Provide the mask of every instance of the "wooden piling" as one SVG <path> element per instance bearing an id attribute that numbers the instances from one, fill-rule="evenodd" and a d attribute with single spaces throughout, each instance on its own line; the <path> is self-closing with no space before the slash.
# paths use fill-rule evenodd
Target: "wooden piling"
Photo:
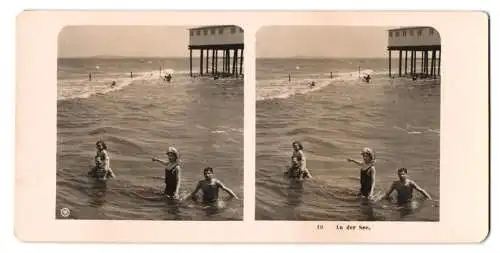
<path id="1" fill-rule="evenodd" d="M 205 50 L 201 49 L 200 50 L 200 74 L 202 77 L 203 73 L 203 56 L 204 58 L 203 51 Z"/>
<path id="2" fill-rule="evenodd" d="M 218 59 L 219 61 L 218 56 L 218 49 L 215 49 L 215 73 L 217 76 L 218 72 Z"/>
<path id="3" fill-rule="evenodd" d="M 420 74 L 423 74 L 424 72 L 424 51 L 421 51 L 421 57 L 420 61 L 421 59 L 420 70 Z"/>
<path id="4" fill-rule="evenodd" d="M 235 76 L 237 75 L 236 69 L 238 56 L 237 51 L 236 49 L 233 49 L 233 62 L 232 71 L 232 75 Z"/>
<path id="5" fill-rule="evenodd" d="M 399 77 L 403 76 L 402 75 L 402 50 L 399 50 L 399 69 L 398 67 L 399 71 Z"/>
<path id="6" fill-rule="evenodd" d="M 412 49 L 410 52 L 410 75 L 413 76 L 414 74 L 414 52 Z"/>
<path id="7" fill-rule="evenodd" d="M 405 51 L 405 77 L 407 74 L 407 61 L 408 53 L 407 55 L 408 51 L 406 49 Z"/>
<path id="8" fill-rule="evenodd" d="M 192 73 L 192 49 L 189 49 L 190 55 L 190 76 L 192 77 L 193 76 Z"/>
<path id="9" fill-rule="evenodd" d="M 438 63 L 437 76 L 440 76 L 440 72 L 441 60 L 441 50 L 438 50 Z"/>
<path id="10" fill-rule="evenodd" d="M 433 50 L 432 53 L 432 60 L 431 75 L 434 77 L 436 77 L 436 68 L 435 70 L 436 64 L 436 50 Z"/>
<path id="11" fill-rule="evenodd" d="M 215 57 L 215 49 L 212 49 L 212 53 L 211 66 L 211 72 L 213 76 L 215 73 L 214 66 L 215 68 L 215 61 L 214 63 Z"/>
<path id="12" fill-rule="evenodd" d="M 240 75 L 244 74 L 243 73 L 243 64 L 244 54 L 244 50 L 242 47 L 241 51 L 240 64 Z"/>
<path id="13" fill-rule="evenodd" d="M 391 50 L 388 50 L 388 56 L 389 70 L 389 78 L 391 75 L 391 61 L 392 63 L 391 59 L 392 61 L 391 56 Z"/>
<path id="14" fill-rule="evenodd" d="M 207 49 L 206 52 L 206 58 L 205 73 L 209 74 L 207 73 L 209 73 L 208 69 L 209 63 L 209 49 Z"/>

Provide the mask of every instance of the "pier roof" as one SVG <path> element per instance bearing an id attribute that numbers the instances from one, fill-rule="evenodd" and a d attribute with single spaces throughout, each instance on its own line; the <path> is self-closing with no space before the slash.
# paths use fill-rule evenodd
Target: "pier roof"
<path id="1" fill-rule="evenodd" d="M 388 29 L 388 50 L 428 50 L 439 49 L 441 45 L 441 39 L 438 31 L 432 27 L 428 26 L 410 26 L 406 27 L 403 27 Z"/>

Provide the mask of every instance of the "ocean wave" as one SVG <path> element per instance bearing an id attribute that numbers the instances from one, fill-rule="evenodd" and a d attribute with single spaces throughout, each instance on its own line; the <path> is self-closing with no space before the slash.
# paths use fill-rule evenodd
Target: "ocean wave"
<path id="1" fill-rule="evenodd" d="M 239 128 L 223 127 L 219 128 L 221 129 L 216 129 L 211 131 L 211 133 L 219 134 L 233 132 L 242 133 L 243 131 L 243 129 Z"/>
<path id="2" fill-rule="evenodd" d="M 214 130 L 210 132 L 213 133 L 219 134 L 222 133 L 226 133 L 226 131 L 222 130 Z"/>
<path id="3" fill-rule="evenodd" d="M 106 126 L 104 127 L 99 127 L 95 129 L 93 129 L 88 133 L 91 135 L 107 134 L 110 133 L 118 133 L 122 131 L 122 129 L 117 127 Z"/>
<path id="4" fill-rule="evenodd" d="M 359 81 L 361 76 L 368 74 L 374 76 L 387 75 L 389 72 L 376 72 L 370 69 L 364 69 L 359 72 L 357 71 L 335 73 L 331 79 L 330 77 L 330 73 L 315 73 L 296 75 L 289 81 L 287 77 L 280 79 L 276 79 L 258 80 L 259 86 L 257 90 L 257 101 L 271 100 L 276 99 L 286 99 L 298 95 L 303 95 L 312 92 L 316 92 L 336 82 L 349 81 Z M 315 86 L 310 86 L 314 82 Z"/>
<path id="5" fill-rule="evenodd" d="M 104 77 L 89 82 L 86 75 L 79 79 L 70 79 L 58 80 L 58 100 L 84 99 L 96 95 L 105 95 L 112 92 L 121 90 L 137 81 L 142 81 L 159 80 L 159 75 L 157 70 L 151 70 L 153 71 L 140 72 L 134 73 L 134 78 L 124 77 L 124 73 L 106 73 Z M 170 69 L 173 73 L 171 74 L 182 75 L 190 74 L 188 70 L 183 70 L 175 71 Z M 112 81 L 116 82 L 116 86 L 111 87 Z M 116 76 L 122 76 L 117 79 Z M 162 75 L 164 73 L 162 69 Z"/>
<path id="6" fill-rule="evenodd" d="M 316 133 L 319 129 L 314 128 L 310 127 L 303 127 L 299 128 L 295 128 L 291 130 L 286 132 L 285 135 L 290 136 L 296 136 L 302 134 Z"/>
<path id="7" fill-rule="evenodd" d="M 130 153 L 135 155 L 136 154 L 141 154 L 146 153 L 142 146 L 127 138 L 113 135 L 106 138 L 106 139 L 109 144 L 107 145 L 112 145 L 116 147 L 116 148 L 123 147 L 124 147 L 124 151 L 120 152 L 121 154 Z M 126 151 L 128 152 L 123 152 Z"/>
<path id="8" fill-rule="evenodd" d="M 430 128 L 426 131 L 439 134 L 440 133 L 440 129 L 432 129 Z"/>
<path id="9" fill-rule="evenodd" d="M 440 129 L 435 129 L 423 127 L 415 126 L 413 126 L 407 123 L 405 128 L 398 126 L 393 126 L 394 129 L 405 132 L 409 134 L 418 135 L 416 134 L 421 134 L 425 132 L 431 133 L 435 133 L 439 134 L 440 133 Z"/>
<path id="10" fill-rule="evenodd" d="M 321 146 L 318 148 L 313 148 L 319 150 L 323 150 L 326 148 L 331 151 L 335 151 L 335 150 L 339 149 L 339 146 L 334 143 L 334 142 L 326 140 L 324 138 L 309 136 L 308 135 L 305 139 L 305 141 L 309 143 L 313 143 L 314 146 Z"/>
<path id="11" fill-rule="evenodd" d="M 89 82 L 81 79 L 77 80 L 69 80 L 59 81 L 58 87 L 61 91 L 58 95 L 58 100 L 62 100 L 81 99 L 88 98 L 94 95 L 104 95 L 110 92 L 120 90 L 133 83 L 133 80 L 124 78 L 120 79 L 108 78 L 104 78 L 96 82 Z M 114 80 L 117 84 L 113 87 L 111 87 L 111 84 Z"/>

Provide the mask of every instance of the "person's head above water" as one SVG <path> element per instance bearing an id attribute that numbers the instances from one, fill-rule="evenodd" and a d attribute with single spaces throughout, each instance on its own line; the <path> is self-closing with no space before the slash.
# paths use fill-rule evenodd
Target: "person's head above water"
<path id="1" fill-rule="evenodd" d="M 205 167 L 203 171 L 205 179 L 208 180 L 212 179 L 214 175 L 214 172 L 212 167 Z"/>
<path id="2" fill-rule="evenodd" d="M 298 141 L 294 141 L 292 144 L 294 150 L 296 151 L 303 150 L 303 145 Z"/>
<path id="3" fill-rule="evenodd" d="M 375 156 L 373 150 L 369 148 L 365 147 L 362 151 L 361 153 L 366 164 L 367 163 L 371 163 L 375 161 Z"/>
<path id="4" fill-rule="evenodd" d="M 397 170 L 398 178 L 399 176 L 400 181 L 404 181 L 407 177 L 407 174 L 408 172 L 406 168 L 401 168 Z"/>
<path id="5" fill-rule="evenodd" d="M 96 142 L 96 148 L 99 150 L 107 150 L 107 146 L 104 141 L 100 140 Z"/>
<path id="6" fill-rule="evenodd" d="M 170 162 L 174 162 L 178 160 L 179 156 L 179 151 L 178 153 L 177 149 L 171 146 L 171 148 L 170 146 L 166 152 L 167 155 Z"/>

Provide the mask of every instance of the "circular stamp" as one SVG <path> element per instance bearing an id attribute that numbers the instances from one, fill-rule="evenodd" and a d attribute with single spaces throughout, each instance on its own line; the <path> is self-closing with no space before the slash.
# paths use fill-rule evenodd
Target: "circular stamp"
<path id="1" fill-rule="evenodd" d="M 70 213 L 71 213 L 69 209 L 67 208 L 62 208 L 61 210 L 60 208 L 60 213 L 62 217 L 69 217 Z"/>

